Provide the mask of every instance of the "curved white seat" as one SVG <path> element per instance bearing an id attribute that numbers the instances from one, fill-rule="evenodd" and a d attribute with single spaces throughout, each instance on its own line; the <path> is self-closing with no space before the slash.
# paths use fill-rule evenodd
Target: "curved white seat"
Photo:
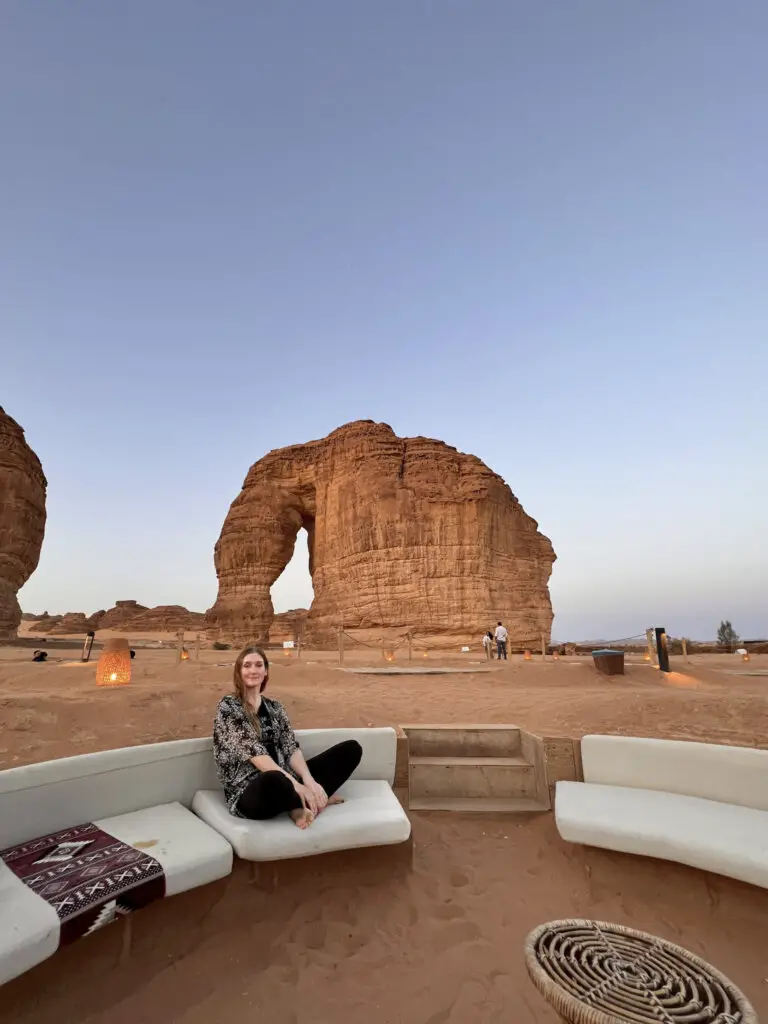
<path id="1" fill-rule="evenodd" d="M 339 791 L 346 803 L 328 808 L 305 830 L 299 830 L 285 814 L 268 821 L 252 821 L 229 814 L 222 790 L 201 790 L 195 795 L 192 806 L 197 814 L 231 843 L 237 855 L 245 860 L 266 861 L 303 857 L 340 850 L 399 843 L 409 839 L 411 828 L 409 820 L 392 789 L 395 774 L 397 738 L 394 728 L 322 729 L 296 731 L 304 757 L 309 758 L 337 743 L 354 738 L 361 744 L 363 752 L 361 762 L 351 778 Z"/>
<path id="2" fill-rule="evenodd" d="M 259 860 L 301 856 L 333 850 L 401 842 L 410 836 L 410 824 L 391 788 L 394 781 L 397 739 L 393 728 L 310 730 L 297 733 L 306 758 L 344 739 L 357 739 L 363 747 L 363 757 L 353 777 L 342 790 L 349 803 L 328 809 L 304 834 L 285 815 L 278 821 L 255 823 L 229 816 L 216 775 L 211 738 L 183 740 L 99 752 L 0 771 L 0 851 L 79 825 L 91 823 L 119 840 L 147 853 L 163 866 L 166 897 L 220 879 L 232 871 L 233 847 L 245 858 Z M 55 909 L 23 883 L 6 864 L 0 861 L 0 985 L 51 956 L 60 945 L 61 925 Z"/>
<path id="3" fill-rule="evenodd" d="M 286 814 L 267 821 L 253 821 L 233 816 L 228 811 L 222 791 L 199 791 L 194 798 L 193 809 L 204 821 L 228 840 L 240 858 L 252 861 L 272 861 L 310 856 L 334 851 L 400 843 L 409 839 L 411 828 L 409 820 L 393 791 L 385 780 L 352 780 L 346 783 L 338 792 L 346 802 L 324 810 L 306 830 L 300 830 Z"/>
<path id="4" fill-rule="evenodd" d="M 560 835 L 566 840 L 624 852 L 668 859 L 768 888 L 768 750 L 689 742 L 614 736 L 586 736 L 582 741 L 583 782 L 557 782 L 554 814 Z"/>
<path id="5" fill-rule="evenodd" d="M 558 831 L 564 840 L 622 852 L 670 860 L 768 888 L 768 812 L 684 795 L 640 789 L 572 782 L 557 782 L 555 812 Z"/>

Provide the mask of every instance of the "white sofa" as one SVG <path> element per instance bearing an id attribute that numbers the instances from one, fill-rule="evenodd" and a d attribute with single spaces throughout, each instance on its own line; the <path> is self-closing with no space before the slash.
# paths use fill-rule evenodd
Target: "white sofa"
<path id="1" fill-rule="evenodd" d="M 216 775 L 210 738 L 175 741 L 94 753 L 0 771 L 0 851 L 88 822 L 128 845 L 146 852 L 163 866 L 166 897 L 220 879 L 232 871 L 233 849 L 244 859 L 269 860 L 303 856 L 335 850 L 402 842 L 410 836 L 410 823 L 391 788 L 395 775 L 396 735 L 394 729 L 309 730 L 297 733 L 307 758 L 341 740 L 355 737 L 363 746 L 363 757 L 352 779 L 340 791 L 347 803 L 329 808 L 306 832 L 298 829 L 286 817 L 267 822 L 252 822 L 229 815 Z M 60 921 L 54 908 L 30 888 L 0 859 L 0 985 L 53 955 L 60 943 Z"/>
<path id="2" fill-rule="evenodd" d="M 145 850 L 163 867 L 166 897 L 221 878 L 232 871 L 233 853 L 229 843 L 188 809 L 197 790 L 215 783 L 210 740 L 193 739 L 93 753 L 0 771 L 0 852 L 63 829 L 90 822 L 121 841 Z M 25 885 L 0 859 L 0 985 L 31 968 L 56 952 L 60 942 L 60 921 L 53 907 Z"/>
<path id="3" fill-rule="evenodd" d="M 401 843 L 409 839 L 411 828 L 409 820 L 392 789 L 395 773 L 397 739 L 395 730 L 390 728 L 324 729 L 298 731 L 297 736 L 305 757 L 309 758 L 336 743 L 355 738 L 364 748 L 361 762 L 350 780 L 338 792 L 346 802 L 330 807 L 305 830 L 298 829 L 286 815 L 270 821 L 252 821 L 229 815 L 223 793 L 219 787 L 202 790 L 195 795 L 192 806 L 200 817 L 229 841 L 240 858 L 252 861 L 272 861 L 303 857 L 340 850 Z"/>
<path id="4" fill-rule="evenodd" d="M 555 813 L 558 832 L 567 841 L 678 862 L 768 888 L 768 750 L 666 740 L 592 735 L 583 737 L 581 748 L 585 782 L 557 782 Z"/>

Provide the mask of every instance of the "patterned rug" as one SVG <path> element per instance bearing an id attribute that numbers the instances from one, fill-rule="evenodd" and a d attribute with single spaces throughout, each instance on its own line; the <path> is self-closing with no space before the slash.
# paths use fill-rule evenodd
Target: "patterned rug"
<path id="1" fill-rule="evenodd" d="M 60 944 L 66 944 L 144 906 L 165 895 L 165 878 L 162 866 L 151 856 L 120 841 L 89 823 L 54 833 L 0 852 L 0 859 L 33 891 L 54 908 L 60 920 Z"/>

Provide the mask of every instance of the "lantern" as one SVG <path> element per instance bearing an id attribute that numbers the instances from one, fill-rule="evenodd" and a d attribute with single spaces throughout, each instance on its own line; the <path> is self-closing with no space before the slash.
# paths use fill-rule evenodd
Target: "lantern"
<path id="1" fill-rule="evenodd" d="M 427 651 L 424 651 L 423 653 L 423 657 L 426 658 L 429 656 Z"/>
<path id="2" fill-rule="evenodd" d="M 183 662 L 190 660 L 190 656 L 188 650 L 184 647 L 182 647 L 179 660 Z"/>
<path id="3" fill-rule="evenodd" d="M 750 658 L 750 654 L 745 651 L 742 655 L 742 661 L 745 662 L 749 662 Z"/>
<path id="4" fill-rule="evenodd" d="M 129 684 L 131 675 L 131 655 L 128 639 L 113 639 L 107 641 L 97 663 L 96 682 L 98 686 L 117 686 Z"/>
<path id="5" fill-rule="evenodd" d="M 525 650 L 524 655 L 524 661 L 528 661 L 532 660 L 532 655 L 530 650 Z"/>
<path id="6" fill-rule="evenodd" d="M 394 651 L 390 650 L 386 650 L 384 655 L 385 659 L 389 662 L 395 661 L 395 656 Z"/>
<path id="7" fill-rule="evenodd" d="M 651 656 L 649 652 L 644 653 L 644 661 L 646 662 L 650 662 L 651 660 Z"/>
<path id="8" fill-rule="evenodd" d="M 560 656 L 560 655 L 558 651 L 554 651 L 552 657 L 553 655 L 553 660 L 559 660 Z"/>

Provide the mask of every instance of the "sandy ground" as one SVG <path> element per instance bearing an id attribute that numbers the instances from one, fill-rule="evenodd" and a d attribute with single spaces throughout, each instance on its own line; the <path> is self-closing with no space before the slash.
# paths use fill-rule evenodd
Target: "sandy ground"
<path id="1" fill-rule="evenodd" d="M 446 1022 L 554 1022 L 556 1018 L 527 979 L 521 951 L 526 932 L 536 924 L 556 917 L 585 916 L 636 926 L 677 941 L 717 965 L 746 991 L 759 1015 L 768 1015 L 768 892 L 667 863 L 572 846 L 558 839 L 552 814 L 529 819 L 413 813 L 413 863 L 403 864 L 403 851 L 367 851 L 299 864 L 271 890 L 251 884 L 242 864 L 230 880 L 173 899 L 175 912 L 162 902 L 133 917 L 133 953 L 119 971 L 112 970 L 118 960 L 122 923 L 81 941 L 0 990 L 0 1019 L 28 1024 L 138 1024 L 228 1024 L 245 1019 L 286 1024 L 351 1024 L 362 1016 L 371 1024 L 442 1024 Z M 300 661 L 280 655 L 274 663 L 269 691 L 286 704 L 296 727 L 431 722 L 514 723 L 540 734 L 579 736 L 589 731 L 690 738 L 768 747 L 768 656 L 754 656 L 747 666 L 731 656 L 698 656 L 689 664 L 675 658 L 669 679 L 635 658 L 624 679 L 598 679 L 587 659 L 525 663 L 519 658 L 470 675 L 375 677 L 340 672 L 333 655 L 308 654 Z M 71 653 L 52 650 L 49 664 L 33 664 L 30 650 L 0 647 L 0 768 L 127 744 L 208 734 L 216 699 L 229 689 L 234 652 L 203 651 L 200 662 L 177 665 L 171 651 L 138 650 L 130 687 L 101 690 L 94 685 L 94 668 L 70 664 Z M 375 654 L 349 654 L 346 667 L 383 664 Z M 472 655 L 450 659 L 450 664 L 487 668 Z"/>

